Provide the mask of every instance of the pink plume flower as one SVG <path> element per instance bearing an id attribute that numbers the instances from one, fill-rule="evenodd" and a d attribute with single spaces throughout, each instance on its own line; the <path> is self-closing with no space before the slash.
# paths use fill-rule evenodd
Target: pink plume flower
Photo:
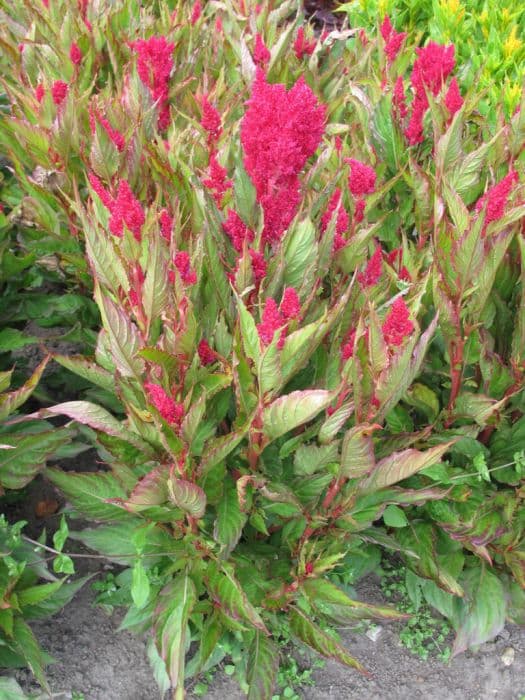
<path id="1" fill-rule="evenodd" d="M 221 206 L 224 195 L 233 185 L 233 181 L 227 178 L 227 169 L 221 166 L 216 157 L 215 153 L 212 152 L 209 161 L 209 177 L 203 180 L 203 185 L 210 190 L 218 206 Z"/>
<path id="2" fill-rule="evenodd" d="M 276 331 L 280 329 L 286 322 L 282 316 L 274 299 L 270 297 L 266 300 L 261 323 L 257 325 L 259 336 L 264 345 L 269 345 L 273 339 Z"/>
<path id="3" fill-rule="evenodd" d="M 406 267 L 402 263 L 403 252 L 401 246 L 392 250 L 386 257 L 388 263 L 395 269 L 398 274 L 399 279 L 407 282 L 411 282 L 411 276 Z"/>
<path id="4" fill-rule="evenodd" d="M 404 120 L 408 113 L 404 88 L 403 78 L 399 76 L 396 81 L 393 92 L 392 103 L 397 114 L 399 120 Z"/>
<path id="5" fill-rule="evenodd" d="M 43 83 L 38 83 L 35 89 L 35 97 L 38 102 L 41 103 L 44 97 L 45 93 L 45 89 Z"/>
<path id="6" fill-rule="evenodd" d="M 82 53 L 78 45 L 74 41 L 70 47 L 69 55 L 70 59 L 74 65 L 78 66 L 81 62 L 83 57 Z"/>
<path id="7" fill-rule="evenodd" d="M 118 237 L 122 237 L 124 223 L 131 232 L 136 240 L 140 243 L 141 237 L 141 229 L 145 222 L 145 215 L 140 203 L 135 197 L 131 189 L 127 180 L 120 180 L 116 198 L 112 203 L 110 209 L 111 215 L 109 223 L 109 228 L 112 234 Z"/>
<path id="8" fill-rule="evenodd" d="M 303 26 L 300 26 L 297 33 L 294 43 L 293 47 L 295 55 L 298 60 L 302 60 L 305 55 L 312 55 L 315 49 L 317 41 L 311 40 L 306 39 L 304 30 Z"/>
<path id="9" fill-rule="evenodd" d="M 341 349 L 341 356 L 343 361 L 347 361 L 349 359 L 353 357 L 355 345 L 356 331 L 357 330 L 353 329 L 347 335 L 343 342 Z"/>
<path id="10" fill-rule="evenodd" d="M 110 194 L 104 187 L 102 183 L 98 177 L 92 173 L 88 173 L 88 179 L 94 191 L 98 196 L 104 205 L 110 211 L 113 205 L 113 200 Z"/>
<path id="11" fill-rule="evenodd" d="M 420 100 L 416 94 L 412 104 L 412 111 L 408 126 L 405 131 L 405 132 L 409 145 L 416 145 L 423 142 L 423 126 L 424 117 L 428 107 L 428 101 L 425 96 L 425 101 Z"/>
<path id="12" fill-rule="evenodd" d="M 138 53 L 137 69 L 140 79 L 149 89 L 155 102 L 157 102 L 159 111 L 158 126 L 159 130 L 165 130 L 170 122 L 169 107 L 169 81 L 171 72 L 173 68 L 173 56 L 174 44 L 167 41 L 164 36 L 153 36 L 148 39 L 131 42 L 130 46 Z"/>
<path id="13" fill-rule="evenodd" d="M 322 233 L 325 233 L 329 225 L 335 211 L 337 210 L 337 215 L 335 229 L 335 235 L 341 236 L 348 230 L 349 224 L 349 216 L 341 200 L 342 196 L 341 188 L 336 188 L 321 219 L 321 229 Z"/>
<path id="14" fill-rule="evenodd" d="M 350 158 L 344 161 L 349 164 L 351 168 L 349 179 L 349 187 L 350 191 L 354 197 L 359 197 L 364 195 L 373 193 L 375 191 L 376 177 L 375 171 L 369 166 L 358 160 Z"/>
<path id="15" fill-rule="evenodd" d="M 101 125 L 104 129 L 108 136 L 119 152 L 121 152 L 124 150 L 126 143 L 125 138 L 121 132 L 113 128 L 108 119 L 104 117 L 98 116 L 98 120 Z"/>
<path id="16" fill-rule="evenodd" d="M 389 346 L 400 346 L 405 338 L 409 336 L 414 330 L 414 325 L 410 319 L 409 314 L 409 310 L 406 304 L 402 298 L 398 298 L 394 302 L 382 326 L 383 337 Z"/>
<path id="17" fill-rule="evenodd" d="M 174 264 L 179 273 L 183 283 L 189 286 L 195 284 L 197 281 L 197 277 L 195 271 L 191 267 L 190 257 L 187 251 L 180 251 L 176 253 L 174 260 Z"/>
<path id="18" fill-rule="evenodd" d="M 264 72 L 258 69 L 247 109 L 241 125 L 241 140 L 244 151 L 244 165 L 255 187 L 258 201 L 261 205 L 264 213 L 263 240 L 270 243 L 278 242 L 296 214 L 300 199 L 298 175 L 317 148 L 324 132 L 325 108 L 318 104 L 316 97 L 301 77 L 288 92 L 283 84 L 268 84 Z"/>
<path id="19" fill-rule="evenodd" d="M 368 262 L 364 272 L 358 274 L 358 280 L 363 288 L 371 287 L 376 285 L 380 278 L 382 273 L 382 250 L 380 246 L 377 246 L 376 250 Z"/>
<path id="20" fill-rule="evenodd" d="M 508 199 L 514 186 L 519 180 L 518 174 L 515 170 L 511 170 L 504 178 L 486 192 L 478 201 L 475 208 L 479 214 L 486 205 L 484 228 L 486 228 L 489 224 L 502 218 L 504 214 Z"/>
<path id="21" fill-rule="evenodd" d="M 202 14 L 202 6 L 200 1 L 196 0 L 193 6 L 191 15 L 190 20 L 191 25 L 194 26 L 200 18 Z"/>
<path id="22" fill-rule="evenodd" d="M 161 386 L 148 382 L 144 384 L 146 390 L 148 401 L 154 406 L 165 421 L 171 425 L 180 426 L 184 416 L 184 408 L 183 404 L 176 402 Z"/>
<path id="23" fill-rule="evenodd" d="M 58 106 L 64 101 L 68 93 L 69 88 L 68 84 L 61 80 L 57 80 L 52 84 L 51 89 L 51 93 L 54 104 Z"/>
<path id="24" fill-rule="evenodd" d="M 257 33 L 255 38 L 255 42 L 253 55 L 253 59 L 256 65 L 262 68 L 266 66 L 269 61 L 271 57 L 271 53 L 266 46 L 261 35 Z"/>
<path id="25" fill-rule="evenodd" d="M 169 213 L 167 209 L 162 209 L 159 216 L 160 230 L 161 236 L 170 244 L 173 230 L 173 218 Z"/>
<path id="26" fill-rule="evenodd" d="M 252 271 L 255 279 L 257 286 L 263 278 L 264 279 L 267 273 L 267 264 L 263 254 L 252 249 L 249 249 L 248 253 L 249 253 L 251 260 Z"/>
<path id="27" fill-rule="evenodd" d="M 289 320 L 298 318 L 300 314 L 300 309 L 301 307 L 299 297 L 294 287 L 288 287 L 284 290 L 280 306 L 280 311 L 284 319 Z"/>
<path id="28" fill-rule="evenodd" d="M 240 217 L 235 210 L 229 208 L 226 221 L 224 221 L 222 225 L 223 229 L 230 239 L 231 242 L 236 251 L 240 253 L 243 249 L 245 240 L 250 244 L 254 238 L 254 233 L 248 227 Z"/>
<path id="29" fill-rule="evenodd" d="M 437 95 L 441 89 L 444 83 L 454 68 L 455 64 L 455 48 L 453 44 L 446 46 L 441 45 L 431 41 L 425 47 L 416 49 L 417 57 L 412 70 L 411 79 L 412 84 L 417 95 L 422 99 L 425 94 L 425 89 L 431 91 L 433 95 Z"/>
<path id="30" fill-rule="evenodd" d="M 201 102 L 201 106 L 202 112 L 200 124 L 208 133 L 209 142 L 217 141 L 222 132 L 222 124 L 221 117 L 218 111 L 210 102 L 207 95 L 204 95 Z"/>
<path id="31" fill-rule="evenodd" d="M 216 360 L 216 353 L 212 349 L 206 339 L 201 339 L 201 341 L 199 342 L 197 350 L 201 364 L 205 366 L 214 363 Z"/>
<path id="32" fill-rule="evenodd" d="M 404 31 L 399 33 L 395 31 L 388 16 L 385 16 L 380 28 L 381 34 L 385 43 L 385 53 L 389 62 L 392 63 L 396 58 L 407 35 Z"/>
<path id="33" fill-rule="evenodd" d="M 455 77 L 451 81 L 444 100 L 446 108 L 449 112 L 451 118 L 460 110 L 464 103 L 463 99 L 460 92 L 458 83 Z"/>

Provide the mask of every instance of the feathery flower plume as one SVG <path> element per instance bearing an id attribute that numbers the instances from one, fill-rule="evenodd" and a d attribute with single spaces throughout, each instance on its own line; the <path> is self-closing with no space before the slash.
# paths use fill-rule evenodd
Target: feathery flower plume
<path id="1" fill-rule="evenodd" d="M 458 83 L 455 77 L 451 80 L 444 100 L 446 108 L 449 112 L 451 118 L 460 110 L 463 105 L 464 101 L 461 95 L 459 88 Z"/>
<path id="2" fill-rule="evenodd" d="M 285 320 L 298 319 L 300 313 L 300 300 L 294 287 L 288 287 L 284 290 L 280 306 L 280 312 Z"/>
<path id="3" fill-rule="evenodd" d="M 216 361 L 216 353 L 212 349 L 206 339 L 201 339 L 201 341 L 199 342 L 197 350 L 201 364 L 205 366 L 211 364 Z"/>
<path id="4" fill-rule="evenodd" d="M 170 244 L 171 240 L 173 228 L 173 218 L 169 213 L 167 209 L 162 209 L 159 215 L 160 230 L 161 236 Z"/>
<path id="5" fill-rule="evenodd" d="M 184 409 L 183 404 L 177 402 L 170 396 L 166 392 L 161 386 L 148 382 L 144 386 L 146 390 L 148 401 L 154 406 L 165 421 L 171 425 L 181 426 L 180 425 L 184 416 Z"/>
<path id="6" fill-rule="evenodd" d="M 266 46 L 261 35 L 257 33 L 255 38 L 255 42 L 253 56 L 254 63 L 258 66 L 264 68 L 270 60 L 271 56 L 270 52 Z"/>
<path id="7" fill-rule="evenodd" d="M 58 106 L 64 101 L 68 93 L 69 88 L 68 84 L 61 80 L 57 80 L 52 84 L 51 89 L 51 93 L 54 104 Z"/>
<path id="8" fill-rule="evenodd" d="M 512 169 L 506 176 L 484 194 L 478 201 L 475 208 L 478 213 L 486 206 L 484 225 L 484 229 L 491 223 L 502 218 L 504 214 L 508 199 L 513 188 L 519 179 L 518 173 Z"/>
<path id="9" fill-rule="evenodd" d="M 179 273 L 184 284 L 189 285 L 194 285 L 197 281 L 197 277 L 195 271 L 191 267 L 190 257 L 187 251 L 180 251 L 176 253 L 174 260 L 174 264 Z"/>
<path id="10" fill-rule="evenodd" d="M 155 102 L 157 102 L 159 111 L 158 126 L 160 130 L 166 129 L 169 123 L 169 80 L 173 65 L 173 56 L 174 44 L 167 41 L 164 36 L 152 36 L 146 40 L 138 40 L 130 43 L 131 48 L 137 52 L 137 71 L 141 80 L 149 89 Z"/>
<path id="11" fill-rule="evenodd" d="M 250 244 L 254 238 L 254 234 L 242 220 L 235 210 L 229 208 L 226 221 L 224 221 L 222 225 L 223 229 L 230 239 L 231 242 L 236 251 L 240 253 L 243 249 L 245 240 Z"/>
<path id="12" fill-rule="evenodd" d="M 363 288 L 371 287 L 376 285 L 380 278 L 382 273 L 382 248 L 378 245 L 374 253 L 369 260 L 365 269 L 364 273 L 358 273 L 358 280 Z"/>
<path id="13" fill-rule="evenodd" d="M 82 53 L 78 45 L 74 42 L 70 45 L 69 57 L 73 64 L 77 66 L 81 63 L 82 59 Z"/>
<path id="14" fill-rule="evenodd" d="M 414 325 L 410 319 L 409 314 L 409 309 L 404 301 L 401 297 L 395 300 L 382 326 L 383 337 L 389 346 L 400 346 L 405 338 L 409 336 L 414 330 Z"/>

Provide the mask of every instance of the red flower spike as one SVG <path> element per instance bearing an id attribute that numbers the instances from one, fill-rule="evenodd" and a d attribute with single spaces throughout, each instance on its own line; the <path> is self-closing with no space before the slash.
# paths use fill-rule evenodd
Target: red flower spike
<path id="1" fill-rule="evenodd" d="M 195 271 L 191 267 L 190 257 L 187 251 L 180 251 L 176 253 L 174 260 L 174 264 L 178 271 L 184 284 L 189 285 L 194 285 L 197 281 L 197 277 Z"/>
<path id="2" fill-rule="evenodd" d="M 193 6 L 191 15 L 190 20 L 191 25 L 194 26 L 200 18 L 202 14 L 202 6 L 200 1 L 196 0 L 196 1 Z"/>
<path id="3" fill-rule="evenodd" d="M 349 158 L 344 160 L 351 166 L 351 171 L 349 177 L 349 187 L 350 191 L 354 197 L 359 197 L 366 194 L 370 194 L 375 191 L 376 177 L 375 171 L 369 166 L 356 159 Z"/>
<path id="4" fill-rule="evenodd" d="M 409 317 L 409 310 L 406 304 L 402 298 L 398 298 L 394 302 L 382 326 L 383 337 L 389 346 L 400 346 L 405 338 L 409 336 L 414 330 L 414 325 Z"/>
<path id="5" fill-rule="evenodd" d="M 131 48 L 138 53 L 137 66 L 137 72 L 142 82 L 149 88 L 154 101 L 158 103 L 159 114 L 158 125 L 159 131 L 167 128 L 170 119 L 169 112 L 169 81 L 171 72 L 173 68 L 173 56 L 174 44 L 167 41 L 164 36 L 153 36 L 146 40 L 138 40 L 130 43 Z"/>
<path id="6" fill-rule="evenodd" d="M 126 144 L 125 139 L 122 133 L 112 127 L 110 123 L 106 118 L 99 116 L 98 119 L 99 122 L 106 132 L 108 136 L 119 152 L 122 152 L 124 149 Z"/>
<path id="7" fill-rule="evenodd" d="M 117 197 L 112 203 L 110 209 L 111 215 L 109 223 L 109 229 L 116 237 L 122 237 L 124 223 L 131 232 L 136 240 L 140 243 L 141 237 L 141 229 L 145 222 L 145 215 L 140 203 L 135 197 L 127 181 L 121 180 L 118 188 Z"/>
<path id="8" fill-rule="evenodd" d="M 451 81 L 444 100 L 446 108 L 449 112 L 451 118 L 460 110 L 464 103 L 464 101 L 461 95 L 458 84 L 456 78 L 453 78 Z"/>
<path id="9" fill-rule="evenodd" d="M 222 132 L 222 122 L 220 114 L 217 110 L 209 101 L 207 95 L 204 95 L 201 102 L 201 108 L 202 112 L 200 124 L 208 132 L 209 140 L 212 141 L 217 141 Z"/>
<path id="10" fill-rule="evenodd" d="M 51 93 L 54 104 L 58 106 L 62 104 L 66 97 L 68 93 L 69 88 L 68 84 L 62 81 L 58 80 L 52 84 L 51 89 Z"/>
<path id="11" fill-rule="evenodd" d="M 211 153 L 209 161 L 209 166 L 208 171 L 209 177 L 203 180 L 203 185 L 209 189 L 212 193 L 212 195 L 218 206 L 220 206 L 225 193 L 233 186 L 233 181 L 227 178 L 227 169 L 221 166 L 216 157 L 215 153 Z"/>
<path id="12" fill-rule="evenodd" d="M 214 363 L 216 360 L 216 353 L 212 349 L 206 339 L 201 339 L 201 341 L 199 342 L 197 350 L 201 364 L 205 366 Z"/>
<path id="13" fill-rule="evenodd" d="M 326 210 L 322 216 L 321 221 L 321 229 L 322 233 L 325 233 L 336 209 L 338 209 L 335 230 L 335 235 L 341 236 L 348 230 L 349 224 L 349 216 L 341 201 L 342 192 L 340 188 L 338 188 L 334 191 Z"/>
<path id="14" fill-rule="evenodd" d="M 245 115 L 241 125 L 241 140 L 245 156 L 244 165 L 256 189 L 257 201 L 261 204 L 264 214 L 263 241 L 270 243 L 278 242 L 296 214 L 300 200 L 299 181 L 298 176 L 309 158 L 316 150 L 324 133 L 325 107 L 318 104 L 316 97 L 301 77 L 288 92 L 283 84 L 268 84 L 264 72 L 258 68 Z"/>
<path id="15" fill-rule="evenodd" d="M 165 421 L 171 425 L 181 426 L 180 425 L 184 416 L 184 408 L 182 404 L 177 402 L 171 397 L 166 392 L 161 386 L 149 382 L 144 385 L 146 389 L 148 401 L 154 406 Z"/>
<path id="16" fill-rule="evenodd" d="M 161 236 L 169 243 L 171 242 L 172 233 L 173 229 L 173 219 L 166 208 L 160 211 L 159 219 Z"/>
<path id="17" fill-rule="evenodd" d="M 298 60 L 302 60 L 303 56 L 310 55 L 314 52 L 316 45 L 316 41 L 312 40 L 306 40 L 305 33 L 302 25 L 298 30 L 297 35 L 293 47 L 295 55 Z"/>
<path id="18" fill-rule="evenodd" d="M 366 269 L 363 273 L 358 274 L 358 280 L 363 288 L 371 287 L 376 285 L 380 278 L 382 273 L 382 250 L 380 246 L 377 246 L 376 250 L 368 262 Z"/>
<path id="19" fill-rule="evenodd" d="M 253 56 L 254 63 L 261 68 L 265 68 L 271 57 L 271 54 L 264 42 L 261 35 L 257 33 L 255 38 L 255 42 Z"/>
<path id="20" fill-rule="evenodd" d="M 81 51 L 78 45 L 74 41 L 70 47 L 69 56 L 72 63 L 77 66 L 81 63 L 83 56 Z"/>
<path id="21" fill-rule="evenodd" d="M 360 199 L 356 201 L 355 205 L 354 218 L 356 223 L 360 223 L 364 219 L 364 215 L 365 209 L 366 204 L 364 199 Z"/>
<path id="22" fill-rule="evenodd" d="M 269 345 L 272 341 L 276 331 L 282 327 L 287 322 L 283 318 L 274 299 L 270 297 L 267 300 L 263 312 L 261 323 L 256 326 L 261 340 L 264 345 Z"/>
<path id="23" fill-rule="evenodd" d="M 397 56 L 404 40 L 408 34 L 404 32 L 399 33 L 395 31 L 388 16 L 386 15 L 380 28 L 381 34 L 385 43 L 385 53 L 389 63 L 393 62 Z"/>
<path id="24" fill-rule="evenodd" d="M 403 78 L 399 76 L 396 81 L 393 92 L 392 103 L 397 113 L 399 120 L 404 120 L 408 112 L 406 104 L 406 100 L 404 88 Z"/>
<path id="25" fill-rule="evenodd" d="M 113 204 L 113 200 L 110 194 L 104 187 L 102 183 L 98 177 L 92 173 L 88 173 L 88 179 L 93 189 L 107 209 L 110 210 Z"/>
<path id="26" fill-rule="evenodd" d="M 504 214 L 508 199 L 513 188 L 519 179 L 518 173 L 512 170 L 500 181 L 486 192 L 478 201 L 475 208 L 479 214 L 486 204 L 484 227 L 486 228 L 489 224 L 502 218 Z"/>
<path id="27" fill-rule="evenodd" d="M 254 234 L 239 216 L 235 210 L 229 208 L 226 221 L 223 222 L 222 226 L 224 231 L 228 236 L 235 250 L 240 253 L 243 249 L 245 240 L 250 244 L 254 238 Z"/>
<path id="28" fill-rule="evenodd" d="M 411 81 L 417 96 L 422 99 L 425 94 L 425 89 L 429 90 L 433 95 L 437 95 L 440 91 L 444 83 L 454 68 L 455 64 L 455 48 L 453 44 L 446 46 L 440 45 L 431 41 L 424 48 L 416 48 L 417 58 L 414 64 L 411 77 Z"/>
<path id="29" fill-rule="evenodd" d="M 298 319 L 300 313 L 300 301 L 296 291 L 293 287 L 287 287 L 284 291 L 280 306 L 280 312 L 285 320 Z"/>
<path id="30" fill-rule="evenodd" d="M 35 89 L 35 99 L 40 103 L 41 103 L 44 97 L 45 93 L 45 89 L 43 83 L 38 83 Z"/>
<path id="31" fill-rule="evenodd" d="M 423 141 L 423 122 L 424 116 L 428 107 L 428 101 L 425 95 L 425 100 L 423 101 L 416 96 L 412 105 L 412 111 L 408 127 L 405 132 L 409 145 L 417 145 Z"/>
<path id="32" fill-rule="evenodd" d="M 267 273 L 267 264 L 263 254 L 258 252 L 250 248 L 248 252 L 251 258 L 251 262 L 252 270 L 255 280 L 256 284 L 259 284 L 262 279 L 264 279 Z"/>

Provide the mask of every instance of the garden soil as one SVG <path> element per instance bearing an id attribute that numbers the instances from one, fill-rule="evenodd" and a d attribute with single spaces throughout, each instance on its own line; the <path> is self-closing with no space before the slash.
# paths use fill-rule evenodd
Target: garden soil
<path id="1" fill-rule="evenodd" d="M 525 629 L 512 626 L 507 627 L 494 642 L 484 644 L 478 651 L 465 653 L 445 664 L 435 658 L 424 662 L 399 644 L 400 624 L 380 625 L 375 641 L 363 634 L 341 629 L 342 640 L 350 652 L 361 661 L 371 674 L 369 679 L 332 661 L 314 672 L 315 685 L 298 690 L 299 695 L 306 700 L 473 700 L 521 700 L 525 695 Z M 57 661 L 47 669 L 54 700 L 159 700 L 159 695 L 147 660 L 145 640 L 117 629 L 122 613 L 107 614 L 102 608 L 94 606 L 95 594 L 89 582 L 69 605 L 51 619 L 33 623 L 33 628 L 41 644 Z M 13 507 L 8 515 L 14 519 L 26 517 L 29 521 L 26 531 L 35 537 L 44 525 L 51 531 L 56 517 L 52 515 L 39 522 L 27 515 L 28 504 L 33 512 L 39 499 L 56 497 L 56 492 L 38 478 L 30 487 L 30 498 L 24 501 L 24 514 Z M 209 700 L 240 700 L 245 697 L 234 680 L 219 671 L 205 698 Z M 377 579 L 369 576 L 357 587 L 359 598 L 376 603 L 384 602 Z M 105 575 L 111 567 L 93 559 L 77 559 L 79 572 L 83 574 Z M 26 691 L 38 690 L 28 671 L 16 672 L 16 678 Z M 189 687 L 189 699 L 196 700 Z"/>

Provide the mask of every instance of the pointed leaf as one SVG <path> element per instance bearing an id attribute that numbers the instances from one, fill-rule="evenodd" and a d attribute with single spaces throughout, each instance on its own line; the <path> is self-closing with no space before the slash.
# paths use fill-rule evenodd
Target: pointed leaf
<path id="1" fill-rule="evenodd" d="M 31 395 L 35 389 L 49 361 L 49 357 L 46 357 L 38 366 L 35 370 L 32 375 L 22 387 L 14 391 L 0 395 L 0 420 L 4 420 L 9 415 L 22 405 Z"/>
<path id="2" fill-rule="evenodd" d="M 222 498 L 217 507 L 217 516 L 214 527 L 214 539 L 222 545 L 222 557 L 227 558 L 239 541 L 247 516 L 241 510 L 236 486 L 232 480 L 228 478 L 225 484 L 224 490 Z"/>
<path id="3" fill-rule="evenodd" d="M 186 480 L 171 477 L 168 481 L 168 490 L 170 499 L 175 505 L 183 510 L 193 517 L 199 519 L 204 515 L 206 507 L 206 496 L 203 490 L 196 484 Z"/>
<path id="4" fill-rule="evenodd" d="M 329 405 L 334 397 L 334 393 L 326 390 L 307 390 L 303 391 L 296 391 L 277 399 L 268 407 L 263 410 L 263 432 L 272 440 L 305 423 L 315 417 L 318 413 Z"/>
<path id="5" fill-rule="evenodd" d="M 114 392 L 115 386 L 115 380 L 111 373 L 107 371 L 94 362 L 85 357 L 78 355 L 73 355 L 69 356 L 65 355 L 53 354 L 53 359 L 61 365 L 79 376 L 108 391 Z"/>
<path id="6" fill-rule="evenodd" d="M 371 473 L 375 466 L 375 459 L 373 443 L 371 436 L 374 430 L 379 429 L 379 425 L 362 424 L 349 429 L 346 433 L 343 439 L 341 457 L 340 475 L 347 478 L 357 478 Z"/>
<path id="7" fill-rule="evenodd" d="M 241 622 L 269 634 L 258 612 L 249 602 L 243 589 L 234 576 L 232 567 L 225 563 L 220 566 L 210 561 L 207 571 L 207 586 L 211 598 L 226 617 L 230 618 L 235 622 Z"/>
<path id="8" fill-rule="evenodd" d="M 128 377 L 136 377 L 142 373 L 144 366 L 142 359 L 137 356 L 141 343 L 137 329 L 122 309 L 118 307 L 105 295 L 98 290 L 95 295 L 103 319 L 104 327 L 108 334 L 110 348 L 113 360 L 117 368 L 122 375 Z"/>
<path id="9" fill-rule="evenodd" d="M 32 480 L 40 470 L 44 468 L 47 460 L 61 447 L 71 441 L 72 433 L 66 429 L 57 429 L 52 431 L 32 434 L 4 434 L 1 439 L 3 444 L 0 448 L 0 486 L 11 489 L 21 489 Z"/>
<path id="10" fill-rule="evenodd" d="M 249 686 L 248 693 L 248 700 L 270 700 L 272 697 L 279 665 L 279 649 L 275 642 L 259 632 L 256 632 L 252 643 L 248 651 L 247 672 L 247 681 Z"/>

